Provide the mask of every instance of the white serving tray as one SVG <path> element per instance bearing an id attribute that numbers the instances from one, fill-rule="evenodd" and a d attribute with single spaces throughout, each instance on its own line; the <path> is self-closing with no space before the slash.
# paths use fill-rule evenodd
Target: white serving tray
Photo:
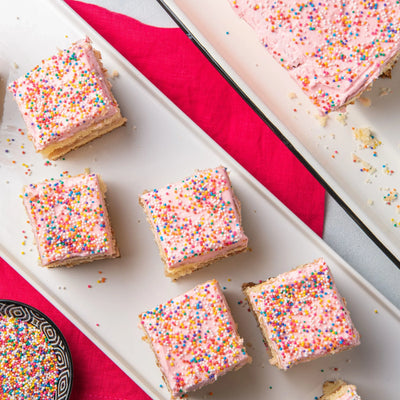
<path id="1" fill-rule="evenodd" d="M 400 312 L 339 257 L 318 237 L 229 156 L 154 87 L 130 64 L 61 1 L 45 0 L 38 1 L 20 0 L 1 4 L 0 10 L 0 74 L 8 82 L 21 75 L 53 52 L 86 35 L 91 36 L 95 47 L 101 50 L 105 66 L 111 71 L 117 70 L 120 77 L 113 79 L 113 90 L 128 121 L 127 125 L 49 165 L 33 151 L 31 144 L 18 130 L 25 127 L 10 93 L 5 94 L 4 107 L 0 129 L 0 254 L 151 396 L 156 399 L 170 399 L 148 344 L 141 340 L 142 333 L 138 327 L 138 314 L 211 278 L 219 279 L 254 363 L 189 396 L 193 399 L 311 399 L 321 394 L 323 380 L 340 377 L 359 385 L 361 397 L 395 399 L 399 392 L 398 368 Z M 362 345 L 356 349 L 300 366 L 284 372 L 271 366 L 255 321 L 246 306 L 240 289 L 243 282 L 256 281 L 275 275 L 323 255 L 331 267 L 341 294 L 346 297 L 355 324 L 362 336 Z M 138 193 L 172 182 L 191 174 L 195 169 L 221 165 L 229 167 L 234 189 L 242 204 L 243 223 L 252 251 L 229 258 L 173 283 L 163 275 L 163 269 L 154 240 L 138 202 Z M 86 168 L 101 174 L 108 187 L 109 212 L 122 255 L 120 259 L 105 260 L 73 268 L 41 269 L 37 263 L 37 254 L 20 196 L 22 185 L 58 176 L 65 171 L 75 175 Z M 30 176 L 24 173 L 29 169 L 33 172 Z M 104 276 L 106 283 L 98 283 Z"/>
<path id="2" fill-rule="evenodd" d="M 254 31 L 233 12 L 228 0 L 157 0 L 167 11 L 217 68 L 258 114 L 265 121 L 361 227 L 400 269 L 400 215 L 399 200 L 389 206 L 383 200 L 386 190 L 396 188 L 400 193 L 400 137 L 399 133 L 400 117 L 398 110 L 400 102 L 400 73 L 398 65 L 393 68 L 392 79 L 381 79 L 375 82 L 367 97 L 372 100 L 372 106 L 368 107 L 359 103 L 347 107 L 347 126 L 342 125 L 336 118 L 339 113 L 331 113 L 325 128 L 316 117 L 318 111 L 297 85 L 259 42 Z M 353 128 L 369 127 L 383 144 L 374 150 L 361 150 L 358 143 L 353 138 Z M 353 162 L 353 152 L 376 168 L 376 173 L 371 175 L 360 171 L 361 165 Z M 389 88 L 392 92 L 385 96 L 380 95 L 383 88 Z M 391 175 L 386 174 L 383 165 L 395 172 Z M 288 96 L 293 93 L 298 96 L 295 100 Z M 394 227 L 394 222 L 398 222 L 398 228 Z"/>

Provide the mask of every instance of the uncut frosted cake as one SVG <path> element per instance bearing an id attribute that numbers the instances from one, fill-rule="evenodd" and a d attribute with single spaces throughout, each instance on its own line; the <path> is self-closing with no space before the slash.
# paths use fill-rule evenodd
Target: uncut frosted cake
<path id="1" fill-rule="evenodd" d="M 118 105 L 111 91 L 111 85 L 106 76 L 106 72 L 102 64 L 100 52 L 93 49 L 89 38 L 74 43 L 70 48 L 58 51 L 55 55 L 43 60 L 29 72 L 9 85 L 8 89 L 13 94 L 26 125 L 28 136 L 33 143 L 35 150 L 50 159 L 56 159 L 70 151 L 124 124 L 126 120 L 122 116 Z"/>
<path id="2" fill-rule="evenodd" d="M 284 67 L 322 113 L 326 113 L 340 109 L 353 101 L 371 85 L 374 80 L 391 69 L 400 54 L 400 8 L 397 0 L 380 1 L 376 2 L 352 0 L 344 1 L 334 0 L 314 2 L 298 2 L 291 0 L 228 0 L 236 13 L 254 29 L 258 38 L 272 56 Z"/>

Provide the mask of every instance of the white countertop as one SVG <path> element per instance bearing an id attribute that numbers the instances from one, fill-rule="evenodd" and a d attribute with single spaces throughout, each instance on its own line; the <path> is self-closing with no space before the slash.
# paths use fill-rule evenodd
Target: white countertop
<path id="1" fill-rule="evenodd" d="M 323 240 L 346 261 L 395 305 L 400 309 L 400 292 L 399 288 L 400 276 L 400 271 L 377 246 L 346 213 L 328 193 L 326 199 L 326 209 Z M 155 0 L 87 0 L 84 2 L 95 4 L 116 12 L 130 16 L 146 24 L 163 27 L 176 27 L 175 23 Z"/>

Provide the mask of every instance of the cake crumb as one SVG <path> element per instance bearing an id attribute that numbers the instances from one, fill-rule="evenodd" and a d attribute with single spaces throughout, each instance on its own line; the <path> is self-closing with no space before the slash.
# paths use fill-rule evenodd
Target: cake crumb
<path id="1" fill-rule="evenodd" d="M 367 162 L 361 159 L 360 157 L 353 153 L 352 155 L 352 159 L 354 163 L 359 163 L 361 164 L 363 168 L 360 170 L 363 172 L 367 172 L 371 174 L 375 173 L 377 169 Z"/>
<path id="2" fill-rule="evenodd" d="M 368 206 L 370 206 L 374 205 L 374 201 L 370 199 L 367 201 Z"/>
<path id="3" fill-rule="evenodd" d="M 398 200 L 398 193 L 396 189 L 395 188 L 391 189 L 388 189 L 388 191 L 383 197 L 383 199 L 387 205 L 392 205 L 390 204 L 397 200 Z"/>
<path id="4" fill-rule="evenodd" d="M 376 137 L 370 129 L 371 128 L 365 127 L 367 128 L 352 128 L 354 131 L 354 138 L 362 144 L 364 148 L 369 148 L 374 149 L 380 145 L 381 143 Z"/>
<path id="5" fill-rule="evenodd" d="M 315 118 L 318 120 L 321 127 L 325 127 L 327 124 L 328 120 L 328 116 L 326 115 L 323 116 L 319 115 L 315 115 Z"/>
<path id="6" fill-rule="evenodd" d="M 19 65 L 15 62 L 13 64 L 14 69 L 19 69 Z"/>
<path id="7" fill-rule="evenodd" d="M 379 96 L 382 97 L 388 95 L 390 93 L 391 93 L 392 90 L 390 88 L 384 87 L 385 88 L 380 88 Z"/>
<path id="8" fill-rule="evenodd" d="M 296 93 L 292 92 L 291 91 L 288 95 L 289 98 L 292 99 L 296 99 L 297 97 Z"/>
<path id="9" fill-rule="evenodd" d="M 383 164 L 382 167 L 382 172 L 387 175 L 391 176 L 394 172 L 394 171 L 389 168 L 388 164 Z"/>
<path id="10" fill-rule="evenodd" d="M 365 107 L 370 107 L 371 105 L 371 99 L 367 97 L 363 96 L 362 96 L 358 98 L 359 102 Z"/>
<path id="11" fill-rule="evenodd" d="M 347 113 L 339 113 L 338 115 L 337 113 L 336 120 L 344 126 L 348 125 L 347 124 Z"/>
<path id="12" fill-rule="evenodd" d="M 111 74 L 112 78 L 116 78 L 119 77 L 119 72 L 117 70 L 113 70 L 112 75 Z"/>

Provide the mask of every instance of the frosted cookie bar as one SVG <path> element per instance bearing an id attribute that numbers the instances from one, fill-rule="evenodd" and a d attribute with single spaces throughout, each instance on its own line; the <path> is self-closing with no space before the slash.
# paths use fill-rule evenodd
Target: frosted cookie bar
<path id="1" fill-rule="evenodd" d="M 106 76 L 106 72 L 102 64 L 100 53 L 92 48 L 89 38 L 74 43 L 69 49 L 60 50 L 53 56 L 43 60 L 29 72 L 9 85 L 8 89 L 14 96 L 26 125 L 28 135 L 33 143 L 35 150 L 45 157 L 53 160 L 58 158 L 70 151 L 124 124 L 126 119 L 122 117 L 117 103 L 111 91 L 111 85 Z"/>
<path id="2" fill-rule="evenodd" d="M 119 257 L 119 251 L 111 227 L 104 196 L 106 187 L 99 176 L 95 174 L 82 174 L 72 177 L 66 177 L 59 180 L 51 180 L 36 184 L 32 184 L 24 187 L 23 200 L 34 234 L 39 254 L 40 264 L 45 267 L 54 267 L 63 265 L 70 266 L 99 259 Z"/>
<path id="3" fill-rule="evenodd" d="M 165 275 L 174 279 L 192 272 L 219 259 L 247 250 L 248 240 L 243 231 L 241 224 L 240 204 L 234 194 L 229 177 L 224 166 L 197 172 L 193 175 L 177 183 L 147 192 L 140 196 L 139 201 L 145 212 L 159 248 L 162 259 L 165 265 Z"/>
<path id="4" fill-rule="evenodd" d="M 272 356 L 270 363 L 281 369 L 285 370 L 297 364 L 352 348 L 360 344 L 360 337 L 352 322 L 343 298 L 339 294 L 334 282 L 331 272 L 322 258 L 311 263 L 300 266 L 293 270 L 282 274 L 258 284 L 247 283 L 243 285 L 243 291 L 261 329 L 265 341 Z"/>
<path id="5" fill-rule="evenodd" d="M 239 335 L 228 305 L 217 280 L 212 280 L 199 285 L 185 293 L 140 315 L 140 325 L 145 333 L 144 339 L 149 342 L 156 357 L 157 363 L 173 398 L 177 398 L 188 392 L 194 391 L 213 382 L 229 371 L 239 369 L 251 361 L 251 357 L 247 355 L 242 339 Z"/>

